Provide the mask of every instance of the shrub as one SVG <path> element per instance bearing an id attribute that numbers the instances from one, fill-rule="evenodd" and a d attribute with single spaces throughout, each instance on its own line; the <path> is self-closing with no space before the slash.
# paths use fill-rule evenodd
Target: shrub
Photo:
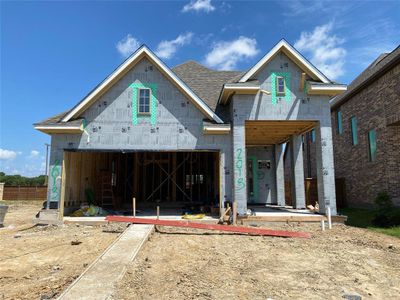
<path id="1" fill-rule="evenodd" d="M 387 192 L 380 192 L 375 199 L 375 212 L 374 217 L 372 221 L 373 225 L 381 227 L 390 227 L 400 225 L 400 210 L 395 208 L 395 207 L 390 196 Z"/>

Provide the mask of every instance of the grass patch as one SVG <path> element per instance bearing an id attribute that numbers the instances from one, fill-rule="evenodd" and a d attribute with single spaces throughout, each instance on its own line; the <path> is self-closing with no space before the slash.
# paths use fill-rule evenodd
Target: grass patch
<path id="1" fill-rule="evenodd" d="M 346 225 L 357 227 L 364 228 L 377 232 L 400 238 L 400 226 L 397 226 L 389 228 L 377 227 L 372 224 L 372 220 L 374 217 L 374 212 L 373 210 L 354 208 L 346 208 L 340 210 L 340 214 L 348 216 L 348 221 L 347 219 Z"/>

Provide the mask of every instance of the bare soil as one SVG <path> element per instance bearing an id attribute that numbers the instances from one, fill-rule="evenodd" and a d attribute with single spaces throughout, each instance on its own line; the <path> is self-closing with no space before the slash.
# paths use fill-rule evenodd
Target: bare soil
<path id="1" fill-rule="evenodd" d="M 33 219 L 41 207 L 42 202 L 11 205 L 5 219 L 5 228 L 0 229 L 0 299 L 53 299 L 62 292 L 75 278 L 79 276 L 90 263 L 106 249 L 109 244 L 116 239 L 119 233 L 102 232 L 106 227 L 68 225 L 56 226 L 34 226 Z M 72 241 L 82 242 L 77 245 L 72 245 Z"/>
<path id="2" fill-rule="evenodd" d="M 362 229 L 335 224 L 333 230 L 322 232 L 318 225 L 294 226 L 276 223 L 268 228 L 309 231 L 314 235 L 311 239 L 295 239 L 224 234 L 215 234 L 208 232 L 158 227 L 163 233 L 155 233 L 144 247 L 134 262 L 130 265 L 126 274 L 119 284 L 115 299 L 287 299 L 342 299 L 346 295 L 360 295 L 364 299 L 400 299 L 400 239 Z"/>

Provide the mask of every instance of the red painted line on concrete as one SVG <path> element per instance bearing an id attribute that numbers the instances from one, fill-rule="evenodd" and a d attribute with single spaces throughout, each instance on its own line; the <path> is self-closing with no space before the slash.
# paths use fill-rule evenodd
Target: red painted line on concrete
<path id="1" fill-rule="evenodd" d="M 105 221 L 116 222 L 124 222 L 140 224 L 151 224 L 156 225 L 177 227 L 192 228 L 208 230 L 213 230 L 229 232 L 240 233 L 245 233 L 253 235 L 270 236 L 286 237 L 307 238 L 311 238 L 311 234 L 304 232 L 298 232 L 278 230 L 274 230 L 257 228 L 238 226 L 228 225 L 210 224 L 187 221 L 166 220 L 152 219 L 138 218 L 134 217 L 114 216 L 107 216 Z"/>

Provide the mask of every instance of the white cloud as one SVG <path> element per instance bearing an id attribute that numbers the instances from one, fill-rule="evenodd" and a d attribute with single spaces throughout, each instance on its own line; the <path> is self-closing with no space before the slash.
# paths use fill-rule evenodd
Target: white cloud
<path id="1" fill-rule="evenodd" d="M 40 152 L 35 150 L 32 150 L 30 153 L 29 158 L 35 158 L 39 156 Z"/>
<path id="2" fill-rule="evenodd" d="M 215 10 L 215 7 L 211 4 L 211 0 L 192 0 L 191 2 L 187 4 L 183 7 L 182 12 L 196 11 L 197 12 L 203 11 L 207 13 L 211 12 Z"/>
<path id="3" fill-rule="evenodd" d="M 310 54 L 310 59 L 313 64 L 330 79 L 335 79 L 344 74 L 345 59 L 346 55 L 346 50 L 341 46 L 345 41 L 333 34 L 332 35 L 333 23 L 331 22 L 324 25 L 315 27 L 312 32 L 302 32 L 300 38 L 295 43 L 295 48 L 306 53 Z"/>
<path id="4" fill-rule="evenodd" d="M 17 154 L 17 152 L 11 150 L 1 149 L 0 147 L 0 160 L 12 160 L 16 158 Z"/>
<path id="5" fill-rule="evenodd" d="M 168 59 L 172 57 L 176 52 L 179 48 L 185 45 L 190 44 L 193 36 L 193 32 L 188 32 L 184 34 L 180 34 L 176 39 L 167 41 L 168 40 L 164 40 L 160 42 L 155 53 L 160 57 L 163 58 Z"/>
<path id="6" fill-rule="evenodd" d="M 212 50 L 206 55 L 205 62 L 208 66 L 222 70 L 231 70 L 236 68 L 238 62 L 242 60 L 256 56 L 260 52 L 257 48 L 257 40 L 243 36 L 241 36 L 237 39 L 232 41 L 221 41 L 214 44 Z"/>
<path id="7" fill-rule="evenodd" d="M 123 57 L 127 57 L 133 53 L 140 45 L 140 42 L 130 34 L 129 34 L 117 43 L 116 47 L 118 51 Z"/>

